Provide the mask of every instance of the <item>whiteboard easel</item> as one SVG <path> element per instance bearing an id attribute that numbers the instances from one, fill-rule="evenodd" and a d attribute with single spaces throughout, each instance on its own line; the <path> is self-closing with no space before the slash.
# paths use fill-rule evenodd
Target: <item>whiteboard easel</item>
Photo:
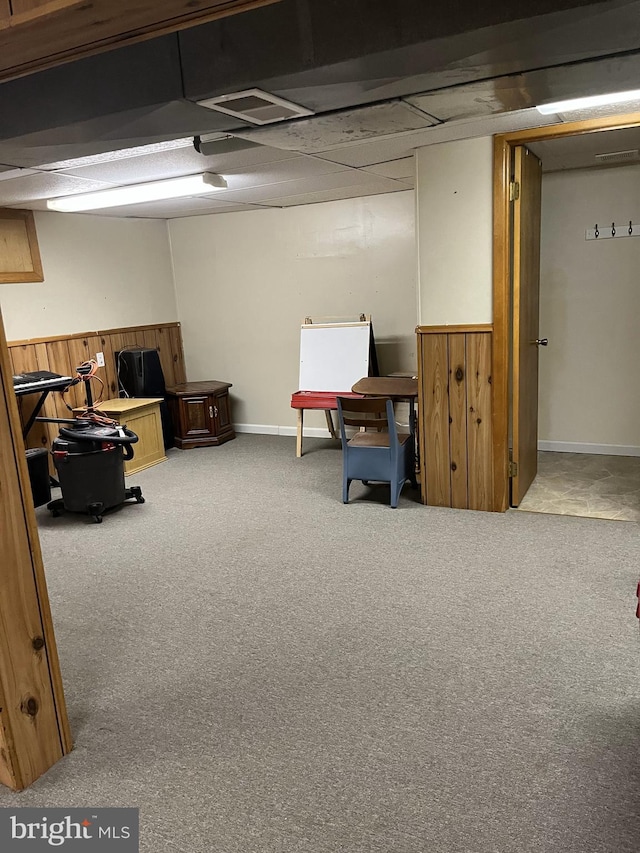
<path id="1" fill-rule="evenodd" d="M 360 379 L 369 375 L 375 356 L 371 317 L 357 321 L 334 323 L 314 322 L 307 318 L 301 328 L 299 390 L 349 393 L 352 386 Z"/>

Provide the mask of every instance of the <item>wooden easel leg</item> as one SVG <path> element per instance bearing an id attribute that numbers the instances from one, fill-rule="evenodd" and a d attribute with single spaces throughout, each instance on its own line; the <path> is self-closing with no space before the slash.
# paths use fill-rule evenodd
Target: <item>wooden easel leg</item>
<path id="1" fill-rule="evenodd" d="M 325 415 L 328 429 L 332 438 L 337 440 L 338 436 L 336 433 L 333 421 L 331 410 L 325 410 Z"/>
<path id="2" fill-rule="evenodd" d="M 26 788 L 70 750 L 72 746 L 33 504 L 29 489 L 29 477 L 16 400 L 13 390 L 12 371 L 2 323 L 0 316 L 0 490 L 0 551 L 2 555 L 0 609 L 0 782 L 16 790 Z"/>
<path id="3" fill-rule="evenodd" d="M 296 452 L 296 457 L 299 458 L 302 456 L 303 422 L 303 414 L 304 410 L 300 407 L 297 411 L 297 429 Z"/>

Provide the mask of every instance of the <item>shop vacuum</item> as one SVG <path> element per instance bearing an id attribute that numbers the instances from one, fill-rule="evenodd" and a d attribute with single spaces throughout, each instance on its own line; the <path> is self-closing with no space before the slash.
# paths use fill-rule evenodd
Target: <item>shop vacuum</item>
<path id="1" fill-rule="evenodd" d="M 93 405 L 90 381 L 97 365 L 93 362 L 88 362 L 78 367 L 78 381 L 85 381 L 87 403 L 83 416 L 73 419 L 37 418 L 40 420 L 62 424 L 58 436 L 53 442 L 51 451 L 63 498 L 54 500 L 46 505 L 55 518 L 65 511 L 89 514 L 96 523 L 101 523 L 105 511 L 118 506 L 131 499 L 143 504 L 145 500 L 140 487 L 125 487 L 124 461 L 134 457 L 133 445 L 138 441 L 138 436 L 129 429 L 102 415 Z"/>

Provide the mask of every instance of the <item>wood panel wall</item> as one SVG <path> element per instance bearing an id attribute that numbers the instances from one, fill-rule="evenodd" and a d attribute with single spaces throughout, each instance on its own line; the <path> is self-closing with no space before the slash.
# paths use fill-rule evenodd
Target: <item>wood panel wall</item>
<path id="1" fill-rule="evenodd" d="M 9 353 L 14 374 L 38 370 L 49 370 L 62 375 L 74 376 L 78 365 L 96 356 L 97 352 L 104 352 L 105 368 L 99 368 L 97 374 L 104 381 L 103 400 L 119 397 L 115 353 L 128 347 L 142 346 L 157 349 L 167 386 L 185 382 L 186 378 L 180 323 L 170 323 L 105 330 L 44 339 L 33 339 L 9 343 Z M 40 414 L 49 417 L 73 417 L 69 409 L 85 404 L 84 385 L 80 384 L 69 389 L 66 394 L 50 393 Z M 58 433 L 58 425 L 35 423 L 27 438 L 27 447 L 49 447 Z M 38 399 L 38 395 L 26 395 L 18 398 L 21 421 L 26 421 Z M 92 381 L 92 391 L 97 402 L 100 382 Z"/>
<path id="2" fill-rule="evenodd" d="M 72 746 L 50 609 L 17 407 L 13 389 L 11 367 L 2 322 L 0 317 L 0 487 L 0 551 L 2 558 L 0 565 L 0 782 L 14 789 L 25 788 L 68 752 Z"/>
<path id="3" fill-rule="evenodd" d="M 418 401 L 422 500 L 427 505 L 494 511 L 493 478 L 491 370 L 492 360 L 492 326 L 421 326 L 417 328 L 418 342 L 419 391 Z"/>

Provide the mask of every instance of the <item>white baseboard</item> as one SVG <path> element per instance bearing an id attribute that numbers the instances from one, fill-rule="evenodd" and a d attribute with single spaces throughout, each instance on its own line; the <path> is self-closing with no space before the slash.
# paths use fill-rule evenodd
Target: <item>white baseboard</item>
<path id="1" fill-rule="evenodd" d="M 593 454 L 598 455 L 608 455 L 640 457 L 640 446 L 627 446 L 603 444 L 539 440 L 537 449 L 544 451 Z M 287 426 L 256 424 L 234 424 L 235 432 L 240 433 L 262 434 L 295 437 L 297 433 L 296 427 Z M 303 437 L 326 438 L 330 436 L 327 428 L 317 427 L 303 427 Z"/>
<path id="2" fill-rule="evenodd" d="M 640 447 L 590 443 L 582 443 L 559 441 L 546 441 L 540 440 L 538 443 L 538 449 L 542 451 L 594 454 L 599 455 L 632 456 L 636 457 L 640 456 Z"/>
<path id="3" fill-rule="evenodd" d="M 296 427 L 272 425 L 250 424 L 234 424 L 234 428 L 237 433 L 245 433 L 262 434 L 286 436 L 291 436 L 295 437 L 297 433 Z M 303 427 L 303 437 L 331 438 L 327 428 L 321 428 Z"/>

